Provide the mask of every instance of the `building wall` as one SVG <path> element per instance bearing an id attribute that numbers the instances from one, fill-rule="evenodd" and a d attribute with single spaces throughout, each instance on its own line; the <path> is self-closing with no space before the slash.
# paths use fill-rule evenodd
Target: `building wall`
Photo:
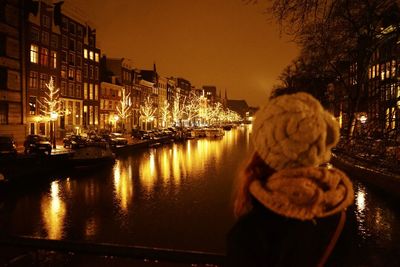
<path id="1" fill-rule="evenodd" d="M 54 24 L 53 6 L 44 2 L 40 2 L 38 8 L 37 12 L 33 12 L 29 13 L 26 29 L 25 58 L 27 91 L 25 104 L 27 112 L 26 120 L 27 124 L 27 129 L 26 134 L 39 134 L 48 135 L 50 131 L 50 124 L 44 99 L 48 90 L 46 84 L 50 82 L 50 77 L 53 77 L 55 89 L 60 87 L 60 32 Z"/>
<path id="2" fill-rule="evenodd" d="M 21 47 L 22 43 L 20 34 L 22 23 L 21 25 L 22 11 L 19 1 L 15 0 L 11 1 L 2 1 L 0 4 L 0 134 L 12 135 L 18 143 L 22 142 L 25 136 L 25 132 L 23 108 L 23 94 L 22 71 L 22 64 L 21 66 L 23 48 Z"/>
<path id="3" fill-rule="evenodd" d="M 394 139 L 400 141 L 400 82 L 397 81 L 400 79 L 400 48 L 398 45 L 400 38 L 396 36 L 396 32 L 387 32 L 385 28 L 385 41 L 373 55 L 368 71 L 368 104 L 367 119 L 368 125 L 373 126 L 369 133 L 374 136 L 381 138 Z"/>
<path id="4" fill-rule="evenodd" d="M 101 82 L 100 106 L 100 129 L 112 131 L 116 130 L 118 125 L 118 121 L 115 117 L 118 116 L 117 107 L 119 105 L 121 98 L 121 91 L 123 88 L 123 86 L 105 82 Z"/>
<path id="5" fill-rule="evenodd" d="M 100 49 L 96 48 L 96 35 L 94 30 L 87 26 L 84 45 L 83 56 L 83 89 L 83 127 L 88 130 L 96 130 L 99 128 L 100 100 L 100 93 L 101 89 L 100 80 Z"/>

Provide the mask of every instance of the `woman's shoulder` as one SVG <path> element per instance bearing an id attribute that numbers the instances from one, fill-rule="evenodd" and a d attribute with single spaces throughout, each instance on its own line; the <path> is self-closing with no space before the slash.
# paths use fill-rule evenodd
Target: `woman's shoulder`
<path id="1" fill-rule="evenodd" d="M 323 252 L 337 226 L 340 215 L 335 215 L 313 221 L 303 221 L 287 218 L 277 214 L 265 208 L 256 206 L 252 211 L 238 219 L 227 235 L 228 260 L 232 257 L 237 261 L 249 262 L 249 260 L 258 264 L 262 263 L 275 264 L 279 266 L 291 265 L 297 261 L 306 264 L 315 262 Z M 231 266 L 253 266 L 251 265 L 239 265 L 230 265 Z"/>

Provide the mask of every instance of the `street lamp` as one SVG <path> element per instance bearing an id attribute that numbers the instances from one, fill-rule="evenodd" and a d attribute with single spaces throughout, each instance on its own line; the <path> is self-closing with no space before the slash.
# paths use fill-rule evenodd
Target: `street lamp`
<path id="1" fill-rule="evenodd" d="M 118 115 L 114 115 L 115 126 L 115 130 L 117 133 L 117 125 L 119 118 L 119 116 Z"/>
<path id="2" fill-rule="evenodd" d="M 365 115 L 361 115 L 359 119 L 362 124 L 364 124 L 367 120 L 367 116 Z"/>
<path id="3" fill-rule="evenodd" d="M 51 137 L 53 140 L 53 147 L 55 150 L 56 146 L 56 136 L 55 125 L 55 121 L 56 121 L 58 117 L 58 113 L 54 111 L 53 110 L 50 114 L 50 118 L 52 123 L 52 137 Z"/>

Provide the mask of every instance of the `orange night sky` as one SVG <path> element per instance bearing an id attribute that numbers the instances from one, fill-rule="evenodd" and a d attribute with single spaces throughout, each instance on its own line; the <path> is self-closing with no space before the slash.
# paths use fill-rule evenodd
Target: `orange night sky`
<path id="1" fill-rule="evenodd" d="M 266 10 L 260 5 L 247 5 L 240 0 L 103 0 L 65 0 L 65 5 L 72 4 L 79 7 L 97 29 L 98 47 L 109 57 L 124 57 L 132 60 L 136 68 L 143 69 L 151 69 L 155 60 L 157 67 L 157 71 L 163 76 L 183 77 L 199 88 L 203 85 L 215 85 L 224 94 L 226 88 L 229 99 L 246 99 L 249 105 L 258 106 L 264 102 L 282 69 L 296 57 L 299 51 L 295 44 L 289 42 L 287 37 L 280 36 L 278 26 L 262 11 Z"/>

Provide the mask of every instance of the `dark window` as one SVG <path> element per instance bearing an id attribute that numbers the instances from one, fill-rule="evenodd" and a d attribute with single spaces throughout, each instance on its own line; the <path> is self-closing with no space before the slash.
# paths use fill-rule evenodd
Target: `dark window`
<path id="1" fill-rule="evenodd" d="M 82 66 L 82 58 L 79 56 L 77 56 L 76 59 L 76 66 L 81 68 Z"/>
<path id="2" fill-rule="evenodd" d="M 77 35 L 80 37 L 82 37 L 83 33 L 83 29 L 82 26 L 78 25 L 77 28 Z"/>
<path id="3" fill-rule="evenodd" d="M 8 124 L 8 104 L 4 102 L 0 102 L 0 124 Z"/>
<path id="4" fill-rule="evenodd" d="M 89 46 L 94 47 L 95 45 L 95 40 L 94 36 L 90 36 L 89 39 Z"/>
<path id="5" fill-rule="evenodd" d="M 82 42 L 79 42 L 78 40 L 77 45 L 77 52 L 80 53 L 82 52 Z"/>
<path id="6" fill-rule="evenodd" d="M 75 23 L 71 22 L 69 24 L 69 32 L 73 34 L 75 34 L 76 27 Z"/>
<path id="7" fill-rule="evenodd" d="M 50 17 L 45 15 L 43 15 L 42 19 L 42 23 L 44 27 L 49 28 L 50 28 Z"/>
<path id="8" fill-rule="evenodd" d="M 1 1 L 0 4 L 0 21 L 4 21 L 5 17 L 5 1 Z"/>
<path id="9" fill-rule="evenodd" d="M 53 34 L 51 36 L 51 47 L 54 48 L 58 48 L 58 36 Z"/>
<path id="10" fill-rule="evenodd" d="M 31 40 L 34 41 L 39 42 L 39 30 L 35 28 L 31 28 L 30 33 Z"/>
<path id="11" fill-rule="evenodd" d="M 61 51 L 61 61 L 63 62 L 67 62 L 67 52 L 65 51 Z"/>
<path id="12" fill-rule="evenodd" d="M 98 80 L 99 72 L 99 68 L 96 66 L 95 68 L 94 79 L 97 80 Z"/>
<path id="13" fill-rule="evenodd" d="M 68 30 L 68 19 L 64 17 L 62 20 L 62 29 L 66 31 Z"/>
<path id="14" fill-rule="evenodd" d="M 6 41 L 7 39 L 5 34 L 1 33 L 0 34 L 0 56 L 5 56 L 6 54 Z"/>
<path id="15" fill-rule="evenodd" d="M 88 65 L 86 64 L 84 64 L 83 73 L 84 78 L 87 78 L 88 76 Z"/>
<path id="16" fill-rule="evenodd" d="M 33 71 L 30 71 L 29 82 L 29 87 L 32 88 L 38 88 L 38 73 Z"/>
<path id="17" fill-rule="evenodd" d="M 47 90 L 46 84 L 48 81 L 47 82 L 48 78 L 47 74 L 45 74 L 41 73 L 40 76 L 40 89 L 45 90 Z"/>
<path id="18" fill-rule="evenodd" d="M 0 67 L 0 90 L 3 89 L 7 89 L 7 78 L 8 74 L 7 73 L 7 69 L 4 67 Z"/>
<path id="19" fill-rule="evenodd" d="M 68 40 L 66 36 L 62 36 L 62 47 L 64 48 L 68 48 L 68 43 L 67 45 L 68 41 Z"/>
<path id="20" fill-rule="evenodd" d="M 74 85 L 73 83 L 69 83 L 68 86 L 68 96 L 73 97 L 74 97 L 74 88 L 75 90 Z"/>
<path id="21" fill-rule="evenodd" d="M 75 55 L 73 53 L 69 53 L 69 64 L 73 66 L 75 65 Z"/>
<path id="22" fill-rule="evenodd" d="M 90 72 L 89 74 L 91 79 L 93 79 L 94 75 L 94 73 L 93 66 L 91 65 L 89 66 Z"/>
<path id="23" fill-rule="evenodd" d="M 74 51 L 75 49 L 75 40 L 73 39 L 69 39 L 69 49 Z"/>
<path id="24" fill-rule="evenodd" d="M 49 45 L 49 33 L 44 31 L 42 31 L 42 43 L 46 45 Z"/>

